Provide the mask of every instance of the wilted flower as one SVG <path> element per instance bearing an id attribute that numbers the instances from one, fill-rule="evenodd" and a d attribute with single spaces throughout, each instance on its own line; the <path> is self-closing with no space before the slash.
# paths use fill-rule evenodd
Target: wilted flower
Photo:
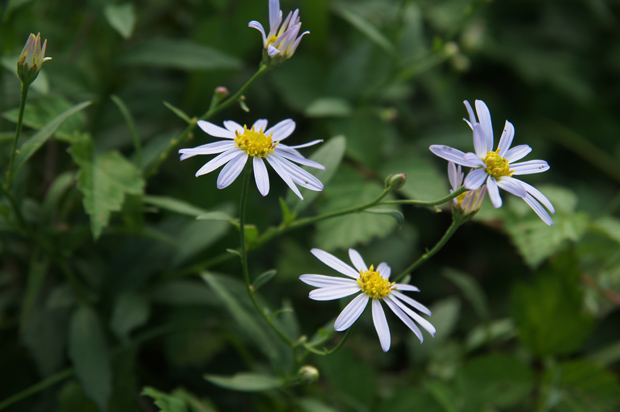
<path id="1" fill-rule="evenodd" d="M 261 119 L 256 121 L 250 129 L 233 121 L 224 121 L 225 129 L 206 121 L 198 121 L 198 125 L 203 131 L 212 136 L 229 139 L 199 146 L 194 148 L 180 149 L 182 160 L 198 155 L 222 153 L 197 170 L 196 176 L 204 175 L 220 167 L 225 165 L 218 177 L 217 184 L 218 190 L 227 187 L 236 179 L 243 169 L 248 159 L 252 157 L 255 180 L 260 193 L 265 197 L 268 193 L 270 187 L 268 173 L 264 161 L 265 159 L 297 196 L 304 199 L 295 184 L 310 190 L 319 191 L 323 189 L 322 183 L 314 176 L 292 162 L 324 170 L 324 166 L 314 161 L 305 158 L 295 149 L 311 146 L 323 141 L 317 140 L 297 146 L 288 146 L 279 143 L 292 134 L 295 128 L 295 122 L 290 119 L 285 120 L 266 130 L 267 120 Z"/>
<path id="2" fill-rule="evenodd" d="M 37 77 L 42 65 L 46 61 L 51 60 L 51 57 L 45 57 L 46 45 L 46 39 L 41 46 L 41 38 L 39 32 L 36 36 L 31 33 L 18 59 L 17 66 L 17 72 L 19 77 L 23 84 L 30 85 Z"/>
<path id="3" fill-rule="evenodd" d="M 267 35 L 262 25 L 257 21 L 252 21 L 247 25 L 258 30 L 262 33 L 264 52 L 265 52 L 264 59 L 268 64 L 277 65 L 290 58 L 294 53 L 304 35 L 310 32 L 306 31 L 298 35 L 301 29 L 301 23 L 299 19 L 299 9 L 289 13 L 285 21 L 282 23 L 283 14 L 279 5 L 279 0 L 269 0 L 269 17 L 270 29 Z"/>
<path id="4" fill-rule="evenodd" d="M 310 250 L 317 258 L 330 267 L 352 279 L 314 274 L 305 274 L 300 276 L 300 280 L 305 283 L 319 288 L 310 292 L 309 297 L 314 300 L 321 301 L 338 299 L 355 294 L 358 294 L 343 310 L 335 321 L 334 327 L 336 331 L 343 331 L 352 326 L 362 313 L 367 305 L 368 301 L 372 299 L 372 318 L 384 353 L 389 350 L 391 341 L 389 329 L 381 301 L 385 303 L 396 316 L 411 329 L 422 343 L 423 336 L 415 321 L 433 336 L 436 329 L 426 320 L 412 310 L 410 306 L 427 315 L 431 315 L 430 310 L 423 305 L 408 296 L 404 295 L 401 291 L 418 292 L 418 288 L 412 285 L 395 283 L 388 281 L 392 270 L 385 262 L 380 263 L 376 269 L 372 265 L 368 268 L 360 255 L 355 249 L 349 249 L 349 257 L 355 269 L 329 253 L 319 249 Z"/>
<path id="5" fill-rule="evenodd" d="M 464 153 L 459 150 L 443 145 L 433 145 L 429 148 L 434 154 L 447 160 L 463 166 L 475 168 L 467 176 L 464 181 L 464 186 L 470 190 L 476 190 L 485 184 L 494 208 L 498 208 L 503 204 L 497 187 L 502 188 L 510 193 L 523 199 L 545 223 L 551 226 L 553 222 L 547 211 L 554 213 L 554 209 L 551 203 L 539 190 L 528 184 L 511 176 L 516 175 L 522 175 L 540 173 L 548 170 L 549 166 L 545 160 L 534 160 L 518 163 L 513 163 L 524 158 L 532 149 L 527 145 L 520 145 L 510 149 L 514 134 L 514 127 L 509 121 L 505 121 L 505 127 L 496 151 L 493 151 L 493 133 L 490 114 L 486 104 L 480 100 L 475 101 L 479 121 L 478 122 L 468 101 L 464 102 L 469 114 L 470 120 L 466 121 L 473 131 L 473 137 L 475 153 Z"/>
<path id="6" fill-rule="evenodd" d="M 477 212 L 480 208 L 487 192 L 486 185 L 484 185 L 477 189 L 465 192 L 453 199 L 453 207 L 459 210 L 465 215 Z M 452 162 L 448 162 L 448 174 L 451 187 L 451 193 L 459 189 L 462 184 L 464 175 L 460 165 L 456 165 Z"/>

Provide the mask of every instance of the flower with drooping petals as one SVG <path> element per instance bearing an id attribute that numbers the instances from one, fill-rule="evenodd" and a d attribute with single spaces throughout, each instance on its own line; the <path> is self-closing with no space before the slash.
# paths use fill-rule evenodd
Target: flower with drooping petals
<path id="1" fill-rule="evenodd" d="M 50 57 L 45 57 L 47 39 L 41 45 L 41 37 L 39 32 L 36 36 L 31 33 L 28 38 L 26 43 L 18 59 L 17 66 L 17 71 L 19 79 L 26 85 L 30 85 L 36 78 L 44 62 L 53 59 Z"/>
<path id="2" fill-rule="evenodd" d="M 314 274 L 305 274 L 300 276 L 300 281 L 319 288 L 310 292 L 309 297 L 318 301 L 333 300 L 356 294 L 358 294 L 342 311 L 336 320 L 334 325 L 335 331 L 343 331 L 352 326 L 362 313 L 370 300 L 373 320 L 383 351 L 387 352 L 390 348 L 391 338 L 382 303 L 386 304 L 394 314 L 410 328 L 422 343 L 424 337 L 415 322 L 434 336 L 435 330 L 431 323 L 412 310 L 409 306 L 427 315 L 431 315 L 431 310 L 400 291 L 419 292 L 418 288 L 412 285 L 389 282 L 391 268 L 384 262 L 380 263 L 375 270 L 373 265 L 367 267 L 361 255 L 355 249 L 349 249 L 349 256 L 354 268 L 329 253 L 319 249 L 311 249 L 314 256 L 333 269 L 351 278 L 336 277 Z"/>
<path id="3" fill-rule="evenodd" d="M 551 226 L 553 222 L 548 212 L 554 214 L 554 209 L 550 201 L 538 190 L 532 186 L 511 176 L 539 173 L 549 170 L 549 166 L 545 160 L 532 160 L 519 163 L 514 163 L 525 157 L 532 149 L 527 145 L 521 145 L 510 148 L 514 135 L 514 127 L 509 121 L 505 121 L 505 127 L 497 149 L 493 152 L 493 133 L 490 113 L 485 103 L 480 100 L 475 100 L 478 121 L 468 101 L 464 101 L 470 120 L 465 120 L 473 131 L 473 137 L 475 153 L 464 153 L 459 150 L 443 145 L 433 145 L 429 148 L 435 155 L 460 165 L 473 168 L 464 181 L 464 186 L 469 190 L 476 190 L 485 185 L 494 208 L 499 208 L 502 203 L 498 187 L 524 200 L 532 209 L 547 225 Z"/>
<path id="4" fill-rule="evenodd" d="M 453 207 L 466 215 L 477 212 L 480 208 L 487 192 L 486 185 L 484 185 L 477 189 L 465 192 L 453 199 Z M 448 162 L 448 174 L 450 183 L 452 188 L 450 191 L 451 193 L 459 189 L 462 184 L 464 176 L 460 165 L 456 165 L 452 162 Z"/>
<path id="5" fill-rule="evenodd" d="M 265 60 L 272 64 L 277 65 L 288 59 L 293 55 L 299 44 L 303 36 L 309 33 L 309 31 L 304 32 L 298 36 L 301 29 L 301 23 L 299 19 L 299 11 L 297 8 L 294 12 L 290 12 L 282 24 L 283 13 L 280 9 L 279 0 L 269 0 L 269 18 L 270 30 L 267 34 L 259 21 L 252 21 L 247 25 L 260 31 L 262 35 L 264 51 L 266 52 Z"/>
<path id="6" fill-rule="evenodd" d="M 201 120 L 197 123 L 200 128 L 209 135 L 228 139 L 191 148 L 179 149 L 182 160 L 198 155 L 221 153 L 196 172 L 196 177 L 206 174 L 225 164 L 217 179 L 217 186 L 219 190 L 228 186 L 236 179 L 243 169 L 248 159 L 252 159 L 256 184 L 260 193 L 264 196 L 268 194 L 270 186 L 265 160 L 270 164 L 277 173 L 298 197 L 303 198 L 296 185 L 297 184 L 307 189 L 317 191 L 323 190 L 323 184 L 314 176 L 292 162 L 319 169 L 324 170 L 324 166 L 301 155 L 296 149 L 311 146 L 323 141 L 317 140 L 297 146 L 287 146 L 279 142 L 290 136 L 295 128 L 295 122 L 290 119 L 284 120 L 267 130 L 267 120 L 261 119 L 256 121 L 250 129 L 233 121 L 225 121 L 223 128 L 209 122 Z"/>

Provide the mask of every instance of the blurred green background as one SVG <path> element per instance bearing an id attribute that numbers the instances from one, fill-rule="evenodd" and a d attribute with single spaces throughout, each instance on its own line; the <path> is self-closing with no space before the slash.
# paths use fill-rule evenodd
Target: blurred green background
<path id="1" fill-rule="evenodd" d="M 386 175 L 407 172 L 408 182 L 395 197 L 434 200 L 449 193 L 445 162 L 429 153 L 429 144 L 445 144 L 470 152 L 472 145 L 463 100 L 483 99 L 490 109 L 497 141 L 506 118 L 516 126 L 515 144 L 528 144 L 534 149 L 527 159 L 547 159 L 551 170 L 523 178 L 547 195 L 556 208 L 553 228 L 546 227 L 525 203 L 504 193 L 501 210 L 486 205 L 432 260 L 413 273 L 411 282 L 423 291 L 415 298 L 432 309 L 437 335 L 421 344 L 395 317 L 389 318 L 393 348 L 384 355 L 367 312 L 342 350 L 328 357 L 307 356 L 304 363 L 317 366 L 321 378 L 311 386 L 287 384 L 299 366 L 272 336 L 257 336 L 262 320 L 249 309 L 237 260 L 219 260 L 227 248 L 238 248 L 238 231 L 227 222 L 194 219 L 205 211 L 222 211 L 236 217 L 241 183 L 217 191 L 216 173 L 194 178 L 205 157 L 179 162 L 175 151 L 214 140 L 197 128 L 192 138 L 178 144 L 153 175 L 146 173 L 186 125 L 162 102 L 167 102 L 194 117 L 207 111 L 215 87 L 224 86 L 233 93 L 256 72 L 263 50 L 259 32 L 246 26 L 251 19 L 268 25 L 268 0 L 104 1 L 0 0 L 0 163 L 4 179 L 15 129 L 20 94 L 15 62 L 30 32 L 48 40 L 47 55 L 52 57 L 29 91 L 22 142 L 75 104 L 89 100 L 93 104 L 68 119 L 20 172 L 13 188 L 25 218 L 36 232 L 36 241 L 17 232 L 6 198 L 0 206 L 0 402 L 48 378 L 46 388 L 5 409 L 9 411 L 294 411 L 317 412 L 344 411 L 614 411 L 620 408 L 620 99 L 620 2 L 613 0 L 425 0 L 280 1 L 284 13 L 299 7 L 303 30 L 310 30 L 292 58 L 256 82 L 245 95 L 249 113 L 236 104 L 210 120 L 217 124 L 229 119 L 248 124 L 265 117 L 273 124 L 290 117 L 298 124 L 287 145 L 322 139 L 346 150 L 337 171 L 320 196 L 300 213 L 308 216 L 370 201 L 380 193 Z M 358 249 L 369 263 L 388 262 L 397 274 L 437 241 L 451 222 L 449 210 L 402 207 L 406 222 L 400 226 L 388 216 L 361 214 L 333 219 L 285 235 L 249 254 L 252 277 L 275 267 L 278 275 L 260 291 L 270 308 L 294 308 L 281 317 L 291 336 L 312 335 L 318 327 L 329 328 L 340 308 L 336 302 L 312 302 L 298 276 L 304 273 L 332 274 L 308 252 L 314 246 L 344 257 L 349 246 Z M 92 158 L 127 164 L 136 162 L 130 128 L 112 95 L 128 107 L 142 143 L 142 170 L 136 170 L 135 190 L 124 190 L 96 241 L 76 178 L 80 165 L 77 144 L 93 141 Z M 295 206 L 290 190 L 270 170 L 272 190 L 265 199 L 252 186 L 248 219 L 261 232 L 281 219 L 278 197 Z M 246 370 L 280 378 L 279 389 L 237 392 L 206 381 L 203 375 L 231 375 Z M 209 269 L 207 283 L 198 275 Z"/>

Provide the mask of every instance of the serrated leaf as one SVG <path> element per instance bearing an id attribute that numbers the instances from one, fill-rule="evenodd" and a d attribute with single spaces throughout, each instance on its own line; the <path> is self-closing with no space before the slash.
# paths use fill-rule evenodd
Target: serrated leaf
<path id="1" fill-rule="evenodd" d="M 192 122 L 191 118 L 183 111 L 170 103 L 163 100 L 163 104 L 176 115 L 183 120 L 189 124 Z"/>
<path id="2" fill-rule="evenodd" d="M 69 337 L 69 356 L 72 361 L 75 373 L 87 396 L 94 401 L 102 412 L 107 411 L 108 402 L 111 394 L 112 375 L 107 344 L 96 314 L 89 308 L 85 306 L 79 306 L 73 313 L 70 324 Z"/>
<path id="3" fill-rule="evenodd" d="M 134 6 L 132 3 L 126 3 L 122 4 L 107 4 L 104 9 L 104 14 L 109 24 L 125 39 L 130 38 L 135 26 L 136 16 Z"/>
<path id="4" fill-rule="evenodd" d="M 224 388 L 238 391 L 255 392 L 263 391 L 278 388 L 282 386 L 282 382 L 278 378 L 268 375 L 253 373 L 238 373 L 232 376 L 210 375 L 204 375 L 205 379 L 214 384 Z"/>
<path id="5" fill-rule="evenodd" d="M 345 117 L 350 116 L 353 111 L 351 104 L 345 99 L 334 97 L 322 97 L 312 102 L 305 110 L 305 115 L 308 117 L 320 118 L 327 117 Z"/>
<path id="6" fill-rule="evenodd" d="M 272 269 L 260 274 L 252 283 L 253 288 L 254 286 L 254 291 L 257 291 L 259 288 L 273 279 L 277 273 L 276 269 Z"/>
<path id="7" fill-rule="evenodd" d="M 110 324 L 112 330 L 121 342 L 125 344 L 129 343 L 129 335 L 132 330 L 146 323 L 150 312 L 150 308 L 147 300 L 144 296 L 130 292 L 125 292 L 118 296 L 115 303 Z"/>
<path id="8" fill-rule="evenodd" d="M 84 206 L 91 219 L 91 230 L 94 238 L 97 239 L 108 224 L 111 212 L 120 210 L 126 194 L 141 195 L 144 187 L 144 181 L 138 169 L 117 152 L 108 152 L 98 156 L 94 156 L 92 139 L 87 135 L 80 135 L 75 140 L 69 151 L 74 160 L 80 167 L 80 171 L 78 175 L 78 186 L 84 197 Z"/>
<path id="9" fill-rule="evenodd" d="M 403 213 L 399 210 L 390 209 L 382 208 L 371 208 L 363 210 L 365 214 L 366 213 L 381 215 L 387 215 L 393 218 L 397 223 L 400 227 L 404 224 L 405 220 Z"/>
<path id="10" fill-rule="evenodd" d="M 164 38 L 150 40 L 133 50 L 124 54 L 121 58 L 121 63 L 129 65 L 138 65 L 154 67 L 163 67 L 174 68 L 184 70 L 205 70 L 238 69 L 243 65 L 240 60 L 210 47 L 198 44 L 190 41 Z"/>
<path id="11" fill-rule="evenodd" d="M 144 387 L 141 395 L 145 396 L 149 396 L 155 400 L 155 405 L 159 407 L 162 412 L 188 412 L 184 401 L 175 396 L 167 394 L 163 392 L 157 390 L 151 387 Z"/>

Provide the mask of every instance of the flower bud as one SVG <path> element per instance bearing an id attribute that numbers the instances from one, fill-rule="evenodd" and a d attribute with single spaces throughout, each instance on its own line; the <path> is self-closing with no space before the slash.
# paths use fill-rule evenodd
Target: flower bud
<path id="1" fill-rule="evenodd" d="M 46 45 L 46 39 L 41 46 L 41 41 L 40 32 L 36 36 L 31 33 L 18 59 L 17 66 L 17 73 L 22 83 L 26 86 L 30 85 L 36 78 L 44 62 L 51 59 L 51 57 L 45 57 Z"/>
<path id="2" fill-rule="evenodd" d="M 304 365 L 299 369 L 298 373 L 298 377 L 301 383 L 308 385 L 313 383 L 317 381 L 319 377 L 319 371 L 314 366 L 308 365 Z"/>
<path id="3" fill-rule="evenodd" d="M 406 181 L 406 174 L 404 173 L 401 173 L 397 174 L 390 175 L 386 178 L 385 183 L 385 187 L 391 189 L 389 190 L 394 190 L 399 189 L 405 185 Z"/>

